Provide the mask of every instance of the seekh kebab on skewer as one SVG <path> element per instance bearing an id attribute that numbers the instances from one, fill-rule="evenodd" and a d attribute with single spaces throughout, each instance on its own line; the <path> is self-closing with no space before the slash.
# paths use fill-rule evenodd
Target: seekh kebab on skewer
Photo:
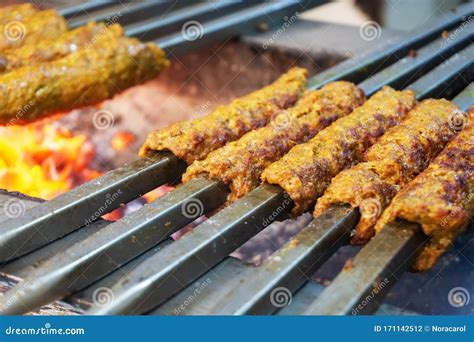
<path id="1" fill-rule="evenodd" d="M 187 121 L 180 121 L 164 129 L 150 133 L 140 151 L 140 156 L 146 156 L 149 151 L 155 150 L 160 151 L 167 150 L 172 152 L 177 157 L 186 161 L 188 165 L 197 160 L 204 159 L 210 152 L 223 146 L 227 143 L 236 140 L 249 131 L 265 126 L 278 111 L 292 107 L 303 94 L 307 81 L 307 69 L 294 67 L 270 85 L 240 98 L 233 100 L 230 104 L 218 107 L 215 111 L 205 117 Z"/>
<path id="2" fill-rule="evenodd" d="M 427 167 L 431 160 L 442 150 L 445 145 L 455 134 L 456 130 L 451 127 L 451 119 L 461 112 L 452 102 L 442 99 L 438 100 L 428 99 L 418 104 L 401 124 L 388 130 L 379 140 L 366 151 L 363 162 L 343 171 L 334 177 L 324 195 L 318 199 L 314 213 L 315 218 L 319 216 L 332 205 L 350 204 L 352 208 L 359 208 L 361 217 L 356 229 L 356 234 L 353 239 L 353 243 L 365 242 L 373 236 L 375 223 L 383 211 L 401 188 Z"/>
<path id="3" fill-rule="evenodd" d="M 258 186 L 261 173 L 268 165 L 280 158 L 295 145 L 307 141 L 323 129 L 339 118 L 349 114 L 366 100 L 363 92 L 351 83 L 342 81 L 330 83 L 318 90 L 308 92 L 299 100 L 295 106 L 276 115 L 268 125 L 248 133 L 238 140 L 230 143 L 212 152 L 203 161 L 195 161 L 187 170 L 183 177 L 184 184 L 195 176 L 204 175 L 211 179 L 217 179 L 229 185 L 231 192 L 228 199 L 230 203 L 246 194 Z"/>
<path id="4" fill-rule="evenodd" d="M 9 71 L 24 66 L 29 66 L 59 59 L 77 51 L 91 46 L 98 41 L 107 42 L 107 40 L 114 39 L 123 36 L 123 30 L 121 26 L 117 24 L 108 26 L 103 23 L 99 23 L 91 22 L 86 25 L 64 33 L 55 40 L 42 40 L 34 45 L 28 44 L 16 49 L 7 49 L 0 53 L 0 73 Z"/>
<path id="5" fill-rule="evenodd" d="M 0 125 L 11 122 L 20 123 L 28 122 L 49 115 L 83 106 L 96 104 L 111 97 L 125 89 L 156 77 L 162 68 L 168 64 L 164 51 L 152 43 L 142 43 L 135 38 L 118 37 L 105 41 L 99 40 L 89 49 L 84 49 L 54 61 L 20 68 L 0 76 Z"/>
<path id="6" fill-rule="evenodd" d="M 42 41 L 50 41 L 56 39 L 65 32 L 67 31 L 67 24 L 65 19 L 55 10 L 42 10 L 23 15 L 13 16 L 6 20 L 8 14 L 4 15 L 5 19 L 0 19 L 0 50 L 1 53 L 6 49 L 16 48 L 27 45 L 35 46 Z"/>
<path id="7" fill-rule="evenodd" d="M 389 87 L 384 87 L 349 115 L 339 119 L 306 143 L 294 147 L 282 158 L 265 169 L 261 177 L 263 182 L 278 185 L 284 189 L 295 203 L 293 213 L 298 214 L 308 210 L 314 203 L 318 197 L 322 195 L 332 178 L 341 171 L 361 161 L 365 151 L 371 145 L 390 128 L 400 123 L 406 115 L 416 104 L 416 98 L 411 90 L 397 91 Z"/>
<path id="8" fill-rule="evenodd" d="M 469 118 L 466 122 L 468 126 L 459 133 L 432 162 L 425 171 L 421 173 L 395 196 L 392 202 L 384 212 L 375 227 L 376 232 L 380 232 L 386 224 L 400 219 L 420 224 L 423 231 L 429 238 L 416 258 L 413 268 L 418 271 L 428 270 L 434 265 L 436 261 L 451 245 L 456 237 L 465 230 L 474 214 L 474 123 L 474 108 L 471 107 Z"/>

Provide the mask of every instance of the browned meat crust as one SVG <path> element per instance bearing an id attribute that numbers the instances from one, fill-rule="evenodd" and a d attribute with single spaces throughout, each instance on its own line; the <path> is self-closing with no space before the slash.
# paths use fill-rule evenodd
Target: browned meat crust
<path id="1" fill-rule="evenodd" d="M 361 218 L 357 226 L 353 243 L 365 242 L 373 236 L 375 223 L 381 214 L 402 186 L 406 184 L 427 167 L 430 161 L 437 155 L 456 132 L 450 125 L 450 119 L 460 111 L 455 105 L 446 100 L 436 100 L 430 99 L 422 102 L 414 108 L 400 125 L 392 128 L 368 149 L 364 157 L 365 162 L 359 164 L 338 174 L 332 181 L 324 195 L 318 200 L 314 213 L 316 217 L 320 215 L 332 205 L 337 204 L 349 204 L 354 208 L 360 208 Z"/>
<path id="2" fill-rule="evenodd" d="M 414 95 L 411 91 L 396 91 L 389 87 L 385 87 L 375 94 L 360 107 L 356 109 L 349 115 L 338 120 L 321 132 L 307 143 L 295 146 L 282 158 L 265 169 L 262 175 L 262 180 L 267 183 L 279 185 L 288 193 L 295 203 L 294 213 L 297 214 L 309 209 L 328 186 L 330 181 L 336 174 L 360 161 L 366 149 L 374 143 L 389 128 L 399 123 L 416 103 Z"/>
<path id="3" fill-rule="evenodd" d="M 123 30 L 120 25 L 115 25 L 107 26 L 102 23 L 97 23 L 91 22 L 86 25 L 71 31 L 66 32 L 57 39 L 53 40 L 43 40 L 34 45 L 28 44 L 16 49 L 7 49 L 0 53 L 0 73 L 24 66 L 29 66 L 58 59 L 76 51 L 90 46 L 97 41 L 105 42 L 110 39 L 114 39 L 123 35 Z"/>
<path id="4" fill-rule="evenodd" d="M 33 5 L 29 3 L 14 5 L 0 7 L 0 24 L 4 24 L 12 20 L 21 20 L 25 17 L 29 16 L 38 11 Z"/>
<path id="5" fill-rule="evenodd" d="M 164 52 L 157 46 L 153 44 L 144 44 L 135 39 L 120 37 L 95 44 L 93 48 L 81 50 L 58 60 L 36 66 L 19 68 L 0 76 L 0 124 L 9 124 L 26 122 L 59 112 L 66 111 L 82 106 L 95 104 L 107 99 L 127 88 L 143 82 L 157 76 L 161 68 L 167 64 Z"/>
<path id="6" fill-rule="evenodd" d="M 308 92 L 297 103 L 294 107 L 279 114 L 266 126 L 248 133 L 238 140 L 230 143 L 212 152 L 203 160 L 194 162 L 183 176 L 183 182 L 187 182 L 195 176 L 203 174 L 212 179 L 217 179 L 229 185 L 231 192 L 228 199 L 231 202 L 243 196 L 252 190 L 258 185 L 260 175 L 266 167 L 283 156 L 292 146 L 306 141 L 337 119 L 350 113 L 365 101 L 364 93 L 351 83 L 347 82 L 333 82 L 316 91 Z"/>
<path id="7" fill-rule="evenodd" d="M 430 269 L 436 261 L 451 245 L 456 237 L 464 231 L 474 213 L 474 127 L 473 123 L 474 115 L 474 108 L 471 108 L 470 125 L 460 132 L 432 162 L 430 166 L 399 192 L 382 215 L 375 228 L 377 232 L 381 230 L 388 223 L 397 219 L 403 219 L 420 224 L 425 234 L 430 237 L 413 265 L 414 270 L 422 271 Z"/>
<path id="8" fill-rule="evenodd" d="M 67 24 L 64 18 L 55 10 L 46 10 L 42 11 L 36 11 L 32 13 L 12 17 L 11 20 L 6 20 L 0 21 L 0 51 L 5 49 L 16 48 L 27 45 L 35 45 L 44 40 L 52 40 L 56 39 L 62 34 L 67 31 Z"/>
<path id="9" fill-rule="evenodd" d="M 151 150 L 169 150 L 176 156 L 184 160 L 189 164 L 197 160 L 203 159 L 212 151 L 223 146 L 228 142 L 236 140 L 249 131 L 265 126 L 272 117 L 282 109 L 286 109 L 293 105 L 303 93 L 306 85 L 307 70 L 300 68 L 292 68 L 272 84 L 245 96 L 234 100 L 230 104 L 218 107 L 215 111 L 205 117 L 187 121 L 178 122 L 160 131 L 150 132 L 140 152 L 140 156 L 144 156 Z"/>

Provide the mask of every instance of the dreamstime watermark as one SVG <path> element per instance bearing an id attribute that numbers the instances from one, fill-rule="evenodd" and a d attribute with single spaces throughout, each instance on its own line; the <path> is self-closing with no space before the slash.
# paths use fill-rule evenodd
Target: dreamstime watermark
<path id="1" fill-rule="evenodd" d="M 385 278 L 383 281 L 376 283 L 372 290 L 356 307 L 352 309 L 352 315 L 358 315 L 360 311 L 361 311 L 373 300 L 375 296 L 379 293 L 385 288 L 387 287 L 390 282 L 388 278 Z"/>
<path id="2" fill-rule="evenodd" d="M 35 104 L 33 100 L 32 102 L 31 99 L 27 104 L 22 107 L 15 115 L 15 117 L 10 120 L 8 124 L 9 126 L 14 125 L 23 117 L 28 114 L 28 113 Z"/>
<path id="3" fill-rule="evenodd" d="M 96 129 L 101 130 L 105 130 L 113 126 L 115 121 L 114 115 L 110 111 L 103 109 L 99 110 L 93 114 L 93 124 Z"/>
<path id="4" fill-rule="evenodd" d="M 280 28 L 273 33 L 272 35 L 262 46 L 263 49 L 267 49 L 270 45 L 281 37 L 294 22 L 299 18 L 300 14 L 299 12 L 295 12 L 295 14 L 290 17 L 286 16 L 284 17 L 284 21 Z"/>
<path id="5" fill-rule="evenodd" d="M 194 20 L 190 20 L 183 24 L 181 31 L 181 33 L 184 39 L 188 41 L 194 41 L 202 38 L 204 33 L 204 28 L 200 22 Z"/>
<path id="6" fill-rule="evenodd" d="M 96 289 L 95 289 L 92 296 L 92 302 L 94 306 L 101 308 L 106 307 L 110 305 L 114 302 L 115 298 L 113 291 L 110 288 L 106 287 L 100 287 Z"/>
<path id="7" fill-rule="evenodd" d="M 272 117 L 270 121 L 270 124 L 273 129 L 278 130 L 284 130 L 288 129 L 291 125 L 293 121 L 293 117 L 292 116 L 288 111 L 284 110 L 275 113 Z"/>
<path id="8" fill-rule="evenodd" d="M 109 27 L 117 23 L 122 16 L 122 12 L 120 11 L 111 16 L 102 22 L 106 25 L 102 28 L 95 34 L 93 36 L 87 43 L 85 46 L 85 49 L 88 49 L 92 47 L 109 29 Z"/>
<path id="9" fill-rule="evenodd" d="M 374 198 L 369 198 L 362 200 L 360 204 L 359 203 L 359 208 L 362 216 L 366 218 L 370 218 L 379 217 L 382 211 L 382 207 L 380 202 L 378 199 Z"/>
<path id="10" fill-rule="evenodd" d="M 441 49 L 445 49 L 455 40 L 457 36 L 463 32 L 467 27 L 468 26 L 474 22 L 474 16 L 470 15 L 467 19 L 464 16 L 462 24 L 459 26 L 453 31 L 445 36 L 443 40 L 440 45 Z M 472 33 L 472 29 L 471 27 L 471 31 Z"/>
<path id="11" fill-rule="evenodd" d="M 25 25 L 21 22 L 17 20 L 12 20 L 5 24 L 3 30 L 3 34 L 6 40 L 10 42 L 17 42 L 21 40 L 25 37 L 26 33 L 26 29 Z"/>
<path id="12" fill-rule="evenodd" d="M 195 219 L 203 215 L 204 211 L 204 207 L 203 203 L 199 199 L 193 198 L 187 200 L 182 204 L 181 209 L 183 216 L 190 219 Z"/>
<path id="13" fill-rule="evenodd" d="M 26 291 L 29 285 L 30 284 L 28 280 L 25 280 L 17 284 L 18 291 L 14 292 L 14 295 L 7 298 L 7 300 L 2 300 L 1 303 L 1 311 L 4 311 L 14 304 L 19 300 L 20 300 L 20 295 Z"/>
<path id="14" fill-rule="evenodd" d="M 273 306 L 277 308 L 280 308 L 285 307 L 291 304 L 292 300 L 292 295 L 291 291 L 287 288 L 285 287 L 276 287 L 271 291 L 270 296 L 270 301 Z"/>
<path id="15" fill-rule="evenodd" d="M 10 199 L 4 204 L 3 209 L 5 215 L 9 218 L 18 218 L 24 215 L 26 208 L 25 203 L 21 200 L 13 198 L 14 199 Z"/>
<path id="16" fill-rule="evenodd" d="M 109 208 L 113 207 L 112 209 L 118 206 L 114 205 L 114 204 L 117 200 L 122 194 L 122 190 L 118 189 L 115 193 L 111 194 L 106 194 L 106 198 L 103 205 L 93 214 L 90 218 L 86 219 L 85 224 L 87 226 L 91 224 L 100 217 L 110 211 Z"/>
<path id="17" fill-rule="evenodd" d="M 462 287 L 454 287 L 449 291 L 448 296 L 448 301 L 451 306 L 457 308 L 463 307 L 468 305 L 470 301 L 470 294 L 468 290 L 466 288 Z"/>
<path id="18" fill-rule="evenodd" d="M 212 282 L 210 278 L 207 278 L 206 280 L 201 283 L 194 289 L 193 293 L 186 298 L 182 304 L 177 307 L 173 310 L 173 314 L 177 316 L 178 315 L 185 311 L 188 306 L 194 302 L 194 301 L 211 283 Z"/>
<path id="19" fill-rule="evenodd" d="M 382 31 L 380 26 L 377 22 L 373 21 L 365 21 L 359 28 L 359 36 L 365 41 L 373 41 L 380 38 L 382 34 Z"/>
<path id="20" fill-rule="evenodd" d="M 281 205 L 276 208 L 268 217 L 263 220 L 263 226 L 266 227 L 272 223 L 281 213 L 285 212 L 292 202 L 291 198 L 286 194 L 285 193 L 284 199 Z"/>
<path id="21" fill-rule="evenodd" d="M 8 335 L 85 335 L 85 328 L 53 328 L 49 322 L 46 322 L 43 327 L 35 328 L 18 328 L 10 326 L 5 329 L 5 334 Z"/>
<path id="22" fill-rule="evenodd" d="M 440 223 L 441 226 L 444 227 L 452 220 L 458 216 L 463 210 L 466 210 L 463 208 L 467 208 L 469 204 L 472 200 L 473 194 L 468 194 L 468 196 L 461 201 L 460 205 L 456 206 L 451 210 L 447 216 L 443 217 L 443 218 Z"/>
<path id="23" fill-rule="evenodd" d="M 470 120 L 468 114 L 460 110 L 455 110 L 449 117 L 449 126 L 453 131 L 458 132 L 462 130 L 468 126 Z"/>
<path id="24" fill-rule="evenodd" d="M 195 111 L 194 111 L 197 117 L 199 117 L 206 113 L 211 105 L 211 101 L 208 100 L 207 102 L 203 104 L 198 106 Z"/>

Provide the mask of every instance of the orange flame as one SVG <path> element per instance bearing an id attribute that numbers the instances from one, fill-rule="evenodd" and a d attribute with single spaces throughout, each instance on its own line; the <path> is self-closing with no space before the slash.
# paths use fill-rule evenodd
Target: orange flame
<path id="1" fill-rule="evenodd" d="M 95 148 L 84 135 L 75 135 L 55 122 L 41 122 L 24 126 L 11 126 L 0 128 L 0 188 L 6 189 L 10 191 L 18 191 L 24 194 L 45 199 L 50 199 L 64 192 L 69 190 L 75 186 L 99 176 L 101 173 L 90 167 L 91 162 L 95 155 Z"/>

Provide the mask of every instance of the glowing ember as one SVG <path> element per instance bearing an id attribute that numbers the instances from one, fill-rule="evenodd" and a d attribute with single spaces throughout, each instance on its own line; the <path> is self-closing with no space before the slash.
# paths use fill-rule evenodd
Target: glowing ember
<path id="1" fill-rule="evenodd" d="M 71 132 L 54 122 L 41 122 L 24 126 L 10 126 L 0 128 L 0 188 L 6 189 L 10 191 L 18 191 L 24 194 L 45 199 L 50 199 L 82 183 L 99 176 L 101 173 L 89 167 L 95 153 L 94 147 L 83 134 L 74 136 Z"/>
<path id="2" fill-rule="evenodd" d="M 133 133 L 126 131 L 118 131 L 114 136 L 111 141 L 111 144 L 114 149 L 118 151 L 122 151 L 126 149 L 135 139 L 135 135 Z"/>

